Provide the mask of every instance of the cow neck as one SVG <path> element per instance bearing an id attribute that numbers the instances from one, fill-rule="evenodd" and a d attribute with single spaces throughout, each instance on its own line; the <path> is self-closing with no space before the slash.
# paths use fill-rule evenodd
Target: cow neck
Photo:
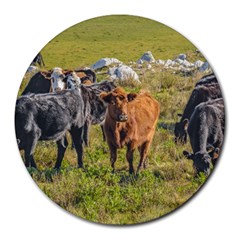
<path id="1" fill-rule="evenodd" d="M 87 112 L 87 106 L 89 103 L 90 107 L 91 109 L 91 106 L 89 92 L 87 91 L 88 90 L 84 91 L 82 89 L 83 86 L 79 88 L 79 93 L 80 97 L 82 97 L 84 103 L 82 107 L 83 109 L 84 116 L 86 116 Z"/>

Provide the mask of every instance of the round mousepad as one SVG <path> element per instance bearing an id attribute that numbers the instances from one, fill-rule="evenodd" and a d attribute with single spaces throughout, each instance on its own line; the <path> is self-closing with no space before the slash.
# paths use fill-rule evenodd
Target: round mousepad
<path id="1" fill-rule="evenodd" d="M 220 87 L 212 68 L 202 53 L 190 41 L 174 30 L 158 22 L 141 17 L 125 15 L 109 15 L 88 20 L 68 28 L 53 39 L 32 59 L 20 86 L 16 103 L 15 116 L 15 128 L 18 147 L 25 166 L 38 187 L 54 202 L 72 214 L 92 222 L 115 225 L 126 225 L 146 222 L 162 217 L 178 208 L 191 198 L 202 186 L 215 168 L 223 145 L 225 121 L 224 104 Z"/>

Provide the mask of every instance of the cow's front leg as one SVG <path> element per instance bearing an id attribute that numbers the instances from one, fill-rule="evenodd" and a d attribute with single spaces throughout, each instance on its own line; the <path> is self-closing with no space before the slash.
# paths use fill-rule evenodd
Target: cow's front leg
<path id="1" fill-rule="evenodd" d="M 115 171 L 115 164 L 117 157 L 117 148 L 116 147 L 111 145 L 110 147 L 109 145 L 110 149 L 110 160 L 113 174 Z"/>
<path id="2" fill-rule="evenodd" d="M 133 161 L 133 157 L 134 149 L 131 148 L 131 145 L 128 145 L 127 148 L 126 158 L 127 158 L 129 165 L 129 172 L 130 174 L 134 174 L 135 172 L 134 173 Z"/>
<path id="3" fill-rule="evenodd" d="M 59 169 L 61 166 L 62 161 L 67 147 L 68 146 L 68 142 L 66 136 L 63 137 L 63 138 L 58 141 L 57 140 L 58 151 L 57 160 L 54 168 L 57 169 Z"/>
<path id="4" fill-rule="evenodd" d="M 83 142 L 82 137 L 83 127 L 79 128 L 75 128 L 71 129 L 70 133 L 72 137 L 73 142 L 75 147 L 76 153 L 77 151 L 78 161 L 78 166 L 79 168 L 83 168 Z"/>

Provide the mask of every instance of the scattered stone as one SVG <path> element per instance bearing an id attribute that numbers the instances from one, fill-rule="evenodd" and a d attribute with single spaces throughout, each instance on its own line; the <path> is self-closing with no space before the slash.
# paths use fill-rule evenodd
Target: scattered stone
<path id="1" fill-rule="evenodd" d="M 205 63 L 203 62 L 204 61 L 198 60 L 194 62 L 194 67 L 198 69 L 201 67 L 203 67 L 201 66 Z"/>
<path id="2" fill-rule="evenodd" d="M 155 62 L 155 60 L 151 52 L 152 51 L 147 51 L 149 52 L 145 52 L 142 56 L 137 62 L 139 64 L 143 64 L 143 62 L 147 62 L 151 63 Z"/>
<path id="3" fill-rule="evenodd" d="M 156 60 L 155 63 L 159 65 L 164 65 L 165 63 L 165 61 L 160 59 L 158 60 Z"/>
<path id="4" fill-rule="evenodd" d="M 187 68 L 191 68 L 194 67 L 194 64 L 186 60 L 183 60 L 182 64 L 180 64 Z"/>
<path id="5" fill-rule="evenodd" d="M 183 64 L 184 60 L 178 58 L 174 60 L 174 61 L 180 65 Z"/>
<path id="6" fill-rule="evenodd" d="M 164 67 L 165 65 L 165 67 L 169 67 L 174 65 L 174 62 L 172 60 L 168 59 L 165 63 Z"/>
<path id="7" fill-rule="evenodd" d="M 186 60 L 187 57 L 186 54 L 181 53 L 181 54 L 178 55 L 177 59 Z"/>
<path id="8" fill-rule="evenodd" d="M 211 68 L 208 62 L 204 62 L 200 68 L 199 69 L 200 72 L 204 72 L 211 71 Z"/>
<path id="9" fill-rule="evenodd" d="M 151 64 L 147 64 L 146 68 L 148 69 L 148 70 L 152 68 Z"/>
<path id="10" fill-rule="evenodd" d="M 113 64 L 122 64 L 122 62 L 115 58 L 103 58 L 99 60 L 98 61 L 90 67 L 94 70 L 100 69 L 104 67 L 106 67 Z"/>
<path id="11" fill-rule="evenodd" d="M 123 80 L 133 80 L 139 82 L 137 83 L 141 83 L 137 74 L 133 69 L 128 66 L 124 65 L 119 65 L 121 66 L 109 68 L 108 74 L 110 75 L 110 79 L 113 80 L 118 80 L 116 79 Z"/>

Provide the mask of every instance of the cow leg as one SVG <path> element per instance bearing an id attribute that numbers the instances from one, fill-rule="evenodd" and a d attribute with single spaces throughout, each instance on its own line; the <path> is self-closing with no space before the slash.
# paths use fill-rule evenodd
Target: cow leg
<path id="1" fill-rule="evenodd" d="M 83 168 L 83 145 L 82 134 L 83 128 L 75 128 L 71 130 L 70 133 L 72 137 L 73 142 L 75 147 L 76 153 L 77 151 L 78 161 L 78 168 Z"/>
<path id="2" fill-rule="evenodd" d="M 65 135 L 62 139 L 57 141 L 58 152 L 57 159 L 54 169 L 59 169 L 61 166 L 62 161 L 67 147 L 68 146 L 68 142 L 66 137 Z"/>
<path id="3" fill-rule="evenodd" d="M 37 142 L 40 136 L 40 131 L 38 130 L 35 131 L 37 132 L 32 132 L 26 136 L 27 141 L 24 153 L 25 157 L 25 166 L 28 167 L 32 167 L 37 169 L 36 164 L 34 160 L 33 155 Z"/>
<path id="4" fill-rule="evenodd" d="M 102 132 L 103 140 L 105 143 L 106 139 L 106 138 L 103 125 L 100 125 Z"/>
<path id="5" fill-rule="evenodd" d="M 109 145 L 110 151 L 110 160 L 113 174 L 115 171 L 115 164 L 117 157 L 117 148 L 115 146 Z"/>
<path id="6" fill-rule="evenodd" d="M 140 172 L 138 171 L 144 167 L 145 169 L 146 167 L 146 163 L 147 163 L 146 161 L 147 155 L 149 151 L 150 146 L 150 142 L 146 142 L 139 148 L 140 156 L 140 161 L 138 167 L 137 172 Z"/>
<path id="7" fill-rule="evenodd" d="M 127 147 L 126 159 L 127 158 L 129 165 L 129 172 L 130 174 L 134 174 L 133 159 L 134 148 L 133 150 L 129 144 Z"/>

